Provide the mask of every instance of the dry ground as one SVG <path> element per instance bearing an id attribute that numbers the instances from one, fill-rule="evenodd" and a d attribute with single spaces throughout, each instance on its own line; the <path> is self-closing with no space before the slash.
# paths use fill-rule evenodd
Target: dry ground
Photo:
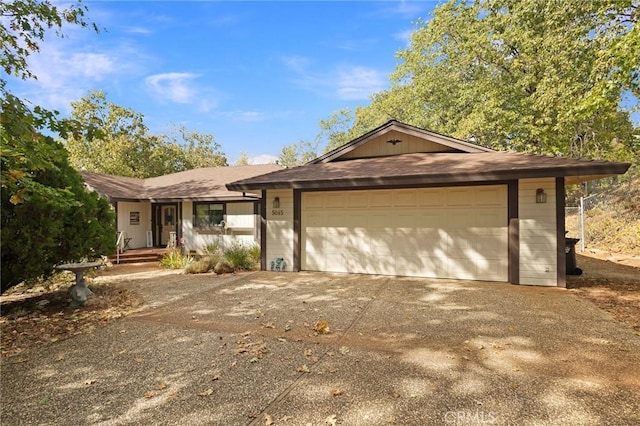
<path id="1" fill-rule="evenodd" d="M 137 293 L 120 287 L 115 283 L 107 279 L 89 285 L 95 294 L 86 308 L 70 308 L 67 289 L 71 282 L 70 277 L 49 288 L 15 289 L 0 297 L 0 321 L 1 335 L 0 348 L 2 357 L 19 354 L 27 349 L 91 331 L 96 328 L 125 316 L 140 306 L 144 302 Z M 589 253 L 590 257 L 578 255 L 577 263 L 585 272 L 580 276 L 569 276 L 567 286 L 570 291 L 593 302 L 598 307 L 608 312 L 617 320 L 631 326 L 640 336 L 640 268 L 629 265 L 640 263 L 637 259 L 600 253 Z M 156 266 L 136 266 L 131 269 L 137 273 L 158 273 Z M 113 271 L 102 271 L 100 275 L 107 276 Z"/>
<path id="2" fill-rule="evenodd" d="M 577 255 L 577 265 L 585 272 L 580 276 L 569 276 L 567 282 L 567 289 L 591 301 L 600 308 L 608 312 L 617 320 L 627 324 L 635 330 L 636 334 L 640 336 L 640 268 L 632 265 L 639 265 L 639 259 L 626 256 L 615 256 L 602 252 L 590 253 L 588 256 Z"/>

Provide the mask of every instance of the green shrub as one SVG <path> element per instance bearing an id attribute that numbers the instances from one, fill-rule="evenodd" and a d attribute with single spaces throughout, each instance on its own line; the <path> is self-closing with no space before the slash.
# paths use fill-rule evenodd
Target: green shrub
<path id="1" fill-rule="evenodd" d="M 229 273 L 241 270 L 254 270 L 259 267 L 260 257 L 260 247 L 254 244 L 247 246 L 238 241 L 234 241 L 225 248 L 217 244 L 211 244 L 205 248 L 206 255 L 199 259 L 188 263 L 185 267 L 185 273 L 195 274 L 213 271 L 217 273 Z M 166 264 L 177 264 L 179 260 L 167 259 Z M 177 268 L 184 266 L 174 266 Z"/>
<path id="2" fill-rule="evenodd" d="M 194 260 L 191 256 L 182 254 L 179 249 L 174 248 L 169 250 L 160 260 L 160 266 L 169 269 L 180 269 L 185 267 Z"/>
<path id="3" fill-rule="evenodd" d="M 240 242 L 235 241 L 223 250 L 224 257 L 233 268 L 235 270 L 252 270 L 255 266 L 255 262 L 251 254 L 251 248 L 246 247 Z"/>
<path id="4" fill-rule="evenodd" d="M 220 255 L 209 255 L 201 258 L 190 263 L 186 265 L 185 269 L 185 273 L 192 274 L 202 273 L 206 273 L 214 270 L 215 266 L 220 260 Z"/>
<path id="5" fill-rule="evenodd" d="M 209 255 L 213 255 L 222 253 L 223 250 L 221 245 L 217 243 L 214 243 L 207 245 L 204 250 L 205 253 Z"/>
<path id="6" fill-rule="evenodd" d="M 261 261 L 261 249 L 259 245 L 255 244 L 248 248 L 249 252 L 249 255 L 253 262 L 255 267 L 259 266 Z"/>

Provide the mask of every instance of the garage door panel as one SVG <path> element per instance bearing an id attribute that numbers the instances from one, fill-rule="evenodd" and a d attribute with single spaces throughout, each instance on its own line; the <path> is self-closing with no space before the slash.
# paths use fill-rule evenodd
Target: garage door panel
<path id="1" fill-rule="evenodd" d="M 465 211 L 459 211 L 455 210 L 450 212 L 447 218 L 446 224 L 448 229 L 465 229 L 470 226 L 475 226 L 475 217 L 472 212 L 465 208 Z"/>
<path id="2" fill-rule="evenodd" d="M 472 279 L 508 281 L 508 243 L 506 186 L 487 187 L 473 187 L 356 191 L 337 194 L 329 193 L 313 193 L 313 206 L 324 206 L 320 211 L 309 207 L 307 193 L 303 193 L 302 230 L 303 230 L 302 269 L 442 278 Z"/>
<path id="3" fill-rule="evenodd" d="M 389 256 L 393 254 L 392 247 L 394 243 L 394 235 L 392 230 L 372 230 L 369 234 L 369 246 L 371 254 L 376 256 L 378 255 L 385 256 Z"/>
<path id="4" fill-rule="evenodd" d="M 347 208 L 353 208 L 351 209 L 362 208 L 368 208 L 368 200 L 369 196 L 368 196 L 367 192 L 359 191 L 348 192 L 346 196 Z"/>
<path id="5" fill-rule="evenodd" d="M 476 194 L 476 205 L 481 206 L 500 206 L 505 196 L 504 187 L 486 187 L 477 189 Z"/>
<path id="6" fill-rule="evenodd" d="M 447 246 L 448 250 L 454 253 L 458 252 L 461 250 L 465 250 L 474 248 L 475 244 L 475 237 L 467 233 L 461 232 L 451 232 L 448 237 Z"/>
<path id="7" fill-rule="evenodd" d="M 344 257 L 343 253 L 337 253 L 327 252 L 324 256 L 324 271 L 333 272 L 348 272 L 346 265 L 344 261 Z"/>
<path id="8" fill-rule="evenodd" d="M 445 191 L 441 188 L 436 189 L 425 189 L 421 190 L 418 194 L 419 206 L 428 208 L 443 207 L 445 204 Z"/>
<path id="9" fill-rule="evenodd" d="M 400 190 L 395 193 L 394 205 L 397 207 L 413 207 L 417 205 L 418 199 L 416 190 Z"/>
<path id="10" fill-rule="evenodd" d="M 377 207 L 386 208 L 391 205 L 393 205 L 393 191 L 369 191 L 369 207 Z"/>
<path id="11" fill-rule="evenodd" d="M 475 191 L 469 188 L 452 188 L 446 192 L 446 198 L 448 206 L 470 206 L 474 204 L 475 196 Z"/>
<path id="12" fill-rule="evenodd" d="M 504 226 L 507 220 L 507 216 L 506 213 L 489 211 L 490 212 L 486 212 L 480 211 L 475 214 L 475 226 L 480 227 L 499 227 Z"/>
<path id="13" fill-rule="evenodd" d="M 419 227 L 427 229 L 439 229 L 447 226 L 447 217 L 444 213 L 431 211 L 422 211 L 416 219 L 416 227 Z"/>

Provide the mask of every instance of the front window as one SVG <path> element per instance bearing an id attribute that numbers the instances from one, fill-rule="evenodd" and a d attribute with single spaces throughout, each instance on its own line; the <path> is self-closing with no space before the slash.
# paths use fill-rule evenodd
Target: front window
<path id="1" fill-rule="evenodd" d="M 195 203 L 195 219 L 194 224 L 197 229 L 213 229 L 214 227 L 221 226 L 224 218 L 224 204 L 220 203 Z"/>

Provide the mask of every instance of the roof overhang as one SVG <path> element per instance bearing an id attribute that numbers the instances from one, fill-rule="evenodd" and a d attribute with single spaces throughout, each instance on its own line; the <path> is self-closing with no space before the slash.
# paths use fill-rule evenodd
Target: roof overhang
<path id="1" fill-rule="evenodd" d="M 238 191 L 272 189 L 330 190 L 341 189 L 363 189 L 400 187 L 460 185 L 466 183 L 475 184 L 534 178 L 566 177 L 566 184 L 577 183 L 625 173 L 631 167 L 629 163 L 594 161 L 499 152 L 472 154 L 439 154 L 417 153 L 384 158 L 380 157 L 328 163 L 310 164 L 228 184 L 227 189 Z"/>

